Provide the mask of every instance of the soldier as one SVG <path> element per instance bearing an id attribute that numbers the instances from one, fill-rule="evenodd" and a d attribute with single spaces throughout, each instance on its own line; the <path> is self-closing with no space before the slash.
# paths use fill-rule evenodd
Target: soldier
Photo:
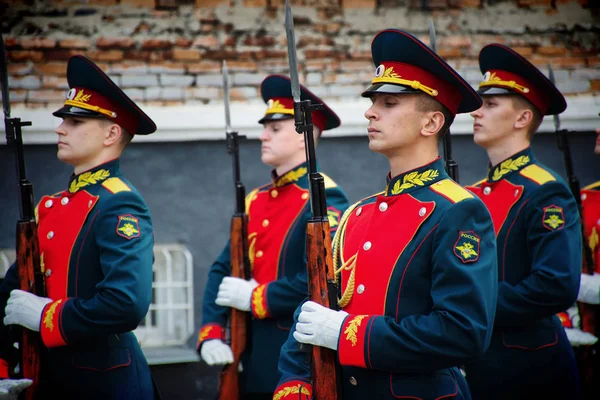
<path id="1" fill-rule="evenodd" d="M 18 289 L 17 269 L 14 264 L 8 271 L 0 289 L 0 297 L 3 322 L 0 326 L 0 351 L 3 377 L 7 377 L 12 345 L 7 327 L 17 325 L 39 333 L 43 342 L 42 373 L 37 398 L 88 399 L 151 399 L 155 397 L 150 369 L 133 332 L 147 313 L 152 294 L 153 232 L 150 212 L 140 193 L 124 176 L 119 168 L 119 157 L 134 135 L 152 134 L 157 126 L 100 68 L 86 57 L 78 55 L 70 58 L 67 69 L 67 78 L 70 89 L 63 107 L 52 114 L 63 121 L 56 129 L 58 137 L 58 159 L 74 168 L 66 190 L 41 198 L 36 210 L 40 251 L 48 297 L 40 297 Z M 10 379 L 3 386 L 10 385 Z"/>
<path id="2" fill-rule="evenodd" d="M 559 114 L 566 109 L 565 99 L 552 83 L 533 65 L 509 48 L 498 44 L 489 44 L 482 49 L 479 56 L 480 70 L 485 74 L 478 90 L 483 99 L 483 107 L 471 113 L 474 120 L 474 142 L 486 150 L 491 164 L 487 178 L 470 189 L 483 200 L 491 212 L 497 237 L 498 263 L 498 298 L 493 335 L 489 348 L 485 354 L 466 364 L 466 376 L 474 399 L 577 399 L 580 395 L 578 375 L 573 352 L 556 313 L 568 308 L 576 300 L 582 258 L 581 226 L 576 202 L 567 186 L 557 174 L 537 161 L 530 147 L 530 143 L 545 115 Z"/>
<path id="3" fill-rule="evenodd" d="M 580 279 L 580 287 L 577 299 L 578 303 L 573 305 L 566 311 L 558 314 L 570 343 L 574 350 L 580 373 L 584 395 L 586 399 L 597 399 L 600 395 L 600 388 L 597 382 L 597 378 L 600 374 L 600 357 L 598 341 L 598 304 L 600 304 L 600 251 L 598 238 L 600 231 L 600 181 L 587 186 L 581 190 L 581 203 L 583 214 L 584 236 L 585 245 L 591 253 L 594 273 L 589 275 L 587 271 L 582 272 Z M 594 151 L 600 156 L 600 129 L 598 128 Z"/>
<path id="4" fill-rule="evenodd" d="M 308 293 L 305 248 L 306 226 L 310 216 L 309 191 L 304 137 L 296 132 L 290 79 L 279 75 L 265 77 L 261 85 L 261 94 L 268 107 L 265 114 L 258 122 L 265 127 L 259 138 L 262 143 L 262 162 L 272 167 L 271 182 L 251 191 L 246 198 L 246 210 L 248 217 L 248 232 L 249 254 L 252 266 L 252 280 L 229 277 L 231 272 L 229 242 L 210 269 L 203 302 L 203 321 L 199 334 L 197 347 L 203 360 L 210 365 L 221 365 L 233 362 L 231 347 L 224 342 L 229 306 L 252 314 L 250 350 L 243 355 L 241 385 L 244 399 L 271 399 L 277 380 L 277 364 L 280 350 L 291 328 L 293 312 Z M 335 182 L 324 175 L 329 218 L 332 232 L 336 230 L 341 216 L 349 204 L 345 194 Z M 315 139 L 324 131 L 338 127 L 341 121 L 333 111 L 305 87 L 301 87 L 301 98 L 324 105 L 324 109 L 312 113 Z"/>
<path id="5" fill-rule="evenodd" d="M 587 186 L 581 190 L 581 198 L 583 213 L 583 220 L 586 245 L 591 249 L 594 265 L 594 275 L 582 274 L 581 279 L 581 284 L 578 296 L 578 300 L 583 303 L 596 305 L 600 303 L 600 237 L 600 180 Z M 595 143 L 594 151 L 596 155 L 600 155 L 600 129 L 597 129 L 597 137 Z M 584 326 L 587 331 L 595 335 L 599 335 L 598 327 Z"/>
<path id="6" fill-rule="evenodd" d="M 306 302 L 295 312 L 296 324 L 281 352 L 279 367 L 281 377 L 273 399 L 303 399 L 312 397 L 311 373 L 309 360 L 297 345 L 303 343 L 336 350 L 341 369 L 342 399 L 444 398 L 469 399 L 468 388 L 458 366 L 484 351 L 489 341 L 496 299 L 497 271 L 495 240 L 491 218 L 484 204 L 475 196 L 450 179 L 438 151 L 438 141 L 446 133 L 456 114 L 472 111 L 480 107 L 481 98 L 448 64 L 412 35 L 396 29 L 388 29 L 377 34 L 372 43 L 372 53 L 376 71 L 372 84 L 361 96 L 371 99 L 372 105 L 365 113 L 370 150 L 387 156 L 391 167 L 383 191 L 365 198 L 352 206 L 344 215 L 334 241 L 334 256 L 341 292 L 340 311 L 325 308 L 311 301 Z"/>

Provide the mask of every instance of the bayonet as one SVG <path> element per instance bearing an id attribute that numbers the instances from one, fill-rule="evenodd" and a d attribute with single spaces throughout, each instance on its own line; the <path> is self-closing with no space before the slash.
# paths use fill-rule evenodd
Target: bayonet
<path id="1" fill-rule="evenodd" d="M 312 104 L 310 99 L 302 100 L 298 75 L 295 41 L 292 12 L 288 0 L 286 0 L 286 19 L 285 23 L 288 49 L 288 56 L 290 71 L 291 90 L 294 101 L 294 120 L 297 132 L 304 135 L 309 184 L 311 216 L 307 223 L 306 230 L 306 250 L 309 299 L 325 307 L 337 309 L 337 287 L 333 265 L 330 227 L 328 218 L 325 193 L 324 178 L 316 169 L 316 161 L 315 146 L 313 134 L 312 111 L 324 109 L 323 104 Z M 337 357 L 333 350 L 319 346 L 307 346 L 301 344 L 300 349 L 311 353 L 310 362 L 313 392 L 313 398 L 321 400 L 335 400 L 342 399 L 339 366 L 336 361 Z"/>
<path id="2" fill-rule="evenodd" d="M 229 85 L 229 81 L 227 65 L 225 59 L 222 64 L 223 84 L 224 98 L 225 118 L 226 132 L 228 133 L 232 131 L 231 127 L 230 112 L 230 108 Z"/>
<path id="3" fill-rule="evenodd" d="M 429 28 L 430 42 L 430 46 L 433 51 L 433 52 L 437 53 L 436 35 L 435 28 L 433 20 L 429 19 Z"/>
<path id="4" fill-rule="evenodd" d="M 294 102 L 299 103 L 301 99 L 300 94 L 299 78 L 298 76 L 296 48 L 293 18 L 291 8 L 289 4 L 289 0 L 286 0 L 285 23 L 285 28 L 287 41 L 288 57 L 290 68 L 291 89 Z"/>
<path id="5" fill-rule="evenodd" d="M 560 130 L 560 119 L 558 114 L 554 114 L 553 116 L 553 120 L 555 128 L 557 132 Z M 555 79 L 553 70 L 551 65 L 549 62 L 548 67 L 549 75 L 549 79 L 555 86 Z"/>
<path id="6" fill-rule="evenodd" d="M 445 163 L 445 169 L 448 174 L 455 182 L 459 183 L 459 178 L 458 165 L 452 157 L 452 149 L 450 128 L 442 138 L 443 151 L 443 155 Z M 430 47 L 433 52 L 437 54 L 437 44 L 435 28 L 434 22 L 430 18 L 429 23 Z"/>

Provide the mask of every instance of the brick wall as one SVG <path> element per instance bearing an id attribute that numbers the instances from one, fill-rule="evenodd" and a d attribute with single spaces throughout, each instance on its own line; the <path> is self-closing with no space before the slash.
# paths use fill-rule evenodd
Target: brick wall
<path id="1" fill-rule="evenodd" d="M 227 60 L 232 86 L 231 101 L 257 101 L 258 86 L 266 74 L 288 72 L 283 0 L 134 0 L 0 0 L 0 22 L 8 54 L 12 107 L 21 105 L 30 108 L 53 106 L 63 101 L 67 86 L 65 75 L 67 60 L 72 54 L 85 54 L 98 63 L 135 100 L 147 105 L 178 105 L 221 101 L 221 60 Z M 380 29 L 390 27 L 405 29 L 428 43 L 428 18 L 434 19 L 438 36 L 438 52 L 475 86 L 481 77 L 477 61 L 478 52 L 486 43 L 499 42 L 511 46 L 545 71 L 549 62 L 553 65 L 558 87 L 568 96 L 600 93 L 600 19 L 596 0 L 292 0 L 301 80 L 319 95 L 335 100 L 354 99 L 371 79 L 374 69 L 370 60 L 370 40 Z"/>

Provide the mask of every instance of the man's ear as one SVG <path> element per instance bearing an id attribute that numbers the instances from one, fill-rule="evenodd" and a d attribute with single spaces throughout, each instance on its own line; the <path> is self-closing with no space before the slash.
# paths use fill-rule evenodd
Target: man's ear
<path id="1" fill-rule="evenodd" d="M 105 146 L 110 146 L 119 141 L 121 137 L 122 133 L 122 130 L 120 126 L 114 123 L 112 123 L 106 127 L 105 136 L 104 142 Z"/>
<path id="2" fill-rule="evenodd" d="M 426 114 L 425 118 L 427 118 L 424 125 L 422 126 L 421 133 L 424 136 L 435 136 L 442 128 L 444 126 L 445 120 L 444 114 L 440 111 L 434 111 Z"/>
<path id="3" fill-rule="evenodd" d="M 527 109 L 522 109 L 524 110 L 519 111 L 517 115 L 517 117 L 514 124 L 514 128 L 518 129 L 522 129 L 527 127 L 533 120 L 533 113 L 531 110 Z"/>

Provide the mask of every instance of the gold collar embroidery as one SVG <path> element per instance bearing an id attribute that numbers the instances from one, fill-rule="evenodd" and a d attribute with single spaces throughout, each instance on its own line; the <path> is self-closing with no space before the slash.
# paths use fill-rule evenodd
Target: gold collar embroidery
<path id="1" fill-rule="evenodd" d="M 110 175 L 110 171 L 103 169 L 101 169 L 95 172 L 86 172 L 80 175 L 75 179 L 71 183 L 69 187 L 69 192 L 74 193 L 81 189 L 81 188 L 101 182 L 108 178 Z"/>
<path id="2" fill-rule="evenodd" d="M 405 190 L 412 188 L 416 186 L 424 186 L 426 182 L 432 181 L 439 176 L 439 171 L 435 169 L 429 169 L 425 171 L 420 173 L 416 171 L 406 174 L 402 180 L 402 184 L 399 179 L 395 183 L 391 191 L 392 195 L 399 194 Z"/>
<path id="3" fill-rule="evenodd" d="M 296 182 L 302 177 L 307 174 L 307 167 L 301 167 L 288 172 L 275 180 L 274 185 L 276 187 L 281 187 L 289 183 Z"/>
<path id="4" fill-rule="evenodd" d="M 492 182 L 498 181 L 505 175 L 511 172 L 517 171 L 526 165 L 530 163 L 530 157 L 527 155 L 523 155 L 514 159 L 510 158 L 504 161 L 500 164 L 494 168 L 492 175 Z"/>

